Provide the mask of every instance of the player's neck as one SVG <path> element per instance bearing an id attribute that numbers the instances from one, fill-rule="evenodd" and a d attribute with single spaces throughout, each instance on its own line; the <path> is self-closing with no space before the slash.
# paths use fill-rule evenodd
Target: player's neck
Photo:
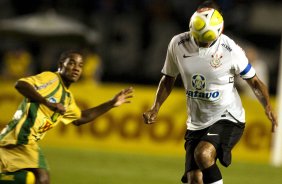
<path id="1" fill-rule="evenodd" d="M 67 79 L 64 75 L 59 74 L 62 82 L 63 82 L 64 86 L 68 89 L 72 83 L 72 82 Z"/>
<path id="2" fill-rule="evenodd" d="M 198 46 L 204 48 L 208 48 L 212 46 L 216 41 L 212 41 L 214 42 L 203 43 L 205 42 L 196 42 Z"/>
<path id="3" fill-rule="evenodd" d="M 71 83 L 72 82 L 69 82 L 63 79 L 63 82 L 66 88 L 68 89 L 70 87 Z"/>

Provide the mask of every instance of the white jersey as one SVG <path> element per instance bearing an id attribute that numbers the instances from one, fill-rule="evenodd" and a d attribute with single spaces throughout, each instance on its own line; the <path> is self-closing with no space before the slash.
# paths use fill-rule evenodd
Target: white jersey
<path id="1" fill-rule="evenodd" d="M 244 79 L 248 79 L 255 76 L 255 71 L 248 61 L 243 50 L 232 40 L 230 38 L 223 34 L 208 48 L 199 48 L 192 37 L 189 32 L 185 32 L 173 37 L 168 47 L 166 59 L 162 72 L 163 74 L 174 77 L 180 74 L 186 91 L 188 112 L 187 126 L 189 130 L 198 130 L 203 129 L 211 125 L 221 119 L 228 119 L 234 122 L 245 122 L 245 113 L 240 98 L 236 89 L 234 86 L 234 76 L 239 75 Z"/>

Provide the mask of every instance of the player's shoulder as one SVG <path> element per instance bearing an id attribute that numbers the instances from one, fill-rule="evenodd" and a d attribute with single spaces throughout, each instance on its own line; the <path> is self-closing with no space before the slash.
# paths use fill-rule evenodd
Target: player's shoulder
<path id="1" fill-rule="evenodd" d="M 174 36 L 173 37 L 171 40 L 170 44 L 173 45 L 180 45 L 184 43 L 185 42 L 190 40 L 190 36 L 189 32 L 184 32 L 179 34 L 178 34 Z"/>
<path id="2" fill-rule="evenodd" d="M 226 35 L 223 35 L 222 33 L 221 37 L 220 44 L 223 48 L 225 51 L 226 52 L 232 53 L 232 57 L 237 58 L 236 62 L 237 61 L 245 60 L 246 59 L 246 55 L 244 50 L 237 44 L 235 40 Z M 241 59 L 238 59 L 239 58 Z"/>
<path id="3" fill-rule="evenodd" d="M 220 37 L 220 45 L 226 49 L 226 51 L 233 52 L 235 50 L 237 50 L 239 46 L 238 47 L 238 43 L 237 45 L 234 40 L 228 36 L 224 34 L 223 33 Z"/>
<path id="4" fill-rule="evenodd" d="M 23 80 L 28 79 L 26 80 L 31 79 L 36 79 L 36 78 L 40 79 L 44 79 L 57 78 L 57 77 L 56 73 L 49 71 L 43 71 L 43 72 L 35 74 L 36 75 L 27 76 L 19 79 L 19 80 Z"/>
<path id="5" fill-rule="evenodd" d="M 56 72 L 48 71 L 44 71 L 40 73 L 41 75 L 52 76 L 57 76 Z"/>
<path id="6" fill-rule="evenodd" d="M 58 78 L 58 74 L 55 72 L 48 71 L 44 71 L 38 74 L 37 75 L 37 76 L 42 78 L 51 79 Z"/>

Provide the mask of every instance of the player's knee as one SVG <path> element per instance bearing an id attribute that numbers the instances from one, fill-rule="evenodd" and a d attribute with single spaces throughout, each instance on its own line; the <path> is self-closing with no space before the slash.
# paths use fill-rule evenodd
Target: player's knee
<path id="1" fill-rule="evenodd" d="M 194 153 L 194 157 L 197 163 L 201 170 L 202 169 L 206 168 L 214 164 L 215 158 L 215 156 L 214 149 L 210 149 L 205 147 L 198 147 L 200 148 L 196 148 Z"/>
<path id="2" fill-rule="evenodd" d="M 36 184 L 49 184 L 50 182 L 49 174 L 47 173 L 43 173 L 45 174 L 40 174 L 36 179 Z"/>
<path id="3" fill-rule="evenodd" d="M 212 159 L 211 154 L 209 150 L 204 150 L 206 149 L 202 150 L 201 149 L 199 150 L 195 150 L 194 154 L 195 160 L 199 163 L 207 162 L 208 161 Z"/>
<path id="4" fill-rule="evenodd" d="M 36 184 L 49 184 L 50 182 L 50 181 L 49 177 L 45 176 L 41 176 L 38 178 L 36 178 Z"/>
<path id="5" fill-rule="evenodd" d="M 43 169 L 32 169 L 33 174 L 34 173 L 36 180 L 36 184 L 49 184 L 50 182 L 49 174 L 47 170 Z"/>

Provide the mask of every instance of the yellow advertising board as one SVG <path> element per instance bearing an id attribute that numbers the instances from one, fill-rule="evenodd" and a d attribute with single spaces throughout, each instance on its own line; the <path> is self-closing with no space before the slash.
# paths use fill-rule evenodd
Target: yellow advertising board
<path id="1" fill-rule="evenodd" d="M 47 134 L 40 144 L 46 147 L 50 146 L 55 147 L 70 147 L 82 149 L 98 149 L 127 152 L 134 152 L 150 154 L 175 155 L 184 156 L 184 136 L 186 129 L 186 123 L 187 115 L 185 91 L 181 88 L 175 88 L 167 100 L 161 108 L 158 118 L 158 122 L 152 125 L 144 125 L 142 118 L 142 113 L 149 108 L 153 102 L 155 95 L 157 86 L 148 86 L 132 85 L 135 90 L 132 102 L 113 109 L 90 123 L 77 127 L 73 125 L 59 125 L 47 132 Z M 268 162 L 271 148 L 271 128 L 270 123 L 266 117 L 263 109 L 257 100 L 242 97 L 243 102 L 246 112 L 246 118 L 247 122 L 244 134 L 242 138 L 233 151 L 234 159 L 244 161 Z M 73 92 L 77 102 L 81 109 L 86 109 L 100 104 L 112 98 L 120 90 L 130 86 L 123 84 L 97 84 L 90 82 L 80 82 L 70 87 Z M 13 82 L 0 82 L 0 128 L 2 129 L 11 118 L 22 98 L 13 87 Z"/>

